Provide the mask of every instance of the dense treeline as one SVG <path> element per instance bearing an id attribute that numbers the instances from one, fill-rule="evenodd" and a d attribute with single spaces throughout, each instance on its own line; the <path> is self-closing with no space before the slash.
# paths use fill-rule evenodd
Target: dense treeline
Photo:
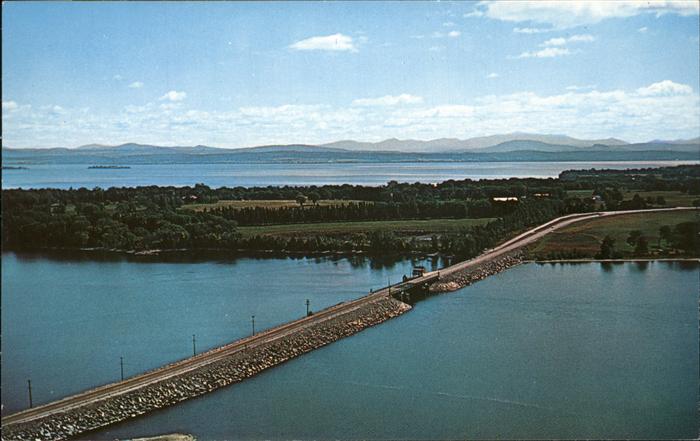
<path id="1" fill-rule="evenodd" d="M 350 202 L 345 204 L 327 205 L 312 205 L 305 208 L 297 207 L 270 208 L 264 207 L 235 208 L 225 207 L 210 209 L 206 212 L 235 221 L 241 226 L 277 224 L 370 220 L 426 219 L 433 218 L 475 218 L 498 217 L 513 212 L 518 206 L 518 202 L 494 202 L 486 199 L 459 201 L 417 201 L 400 203 L 394 202 Z"/>
<path id="2" fill-rule="evenodd" d="M 562 213 L 566 206 L 559 200 L 533 200 L 523 203 L 509 205 L 513 207 L 510 212 L 497 220 L 456 234 L 435 236 L 429 240 L 400 237 L 389 231 L 382 231 L 365 234 L 337 235 L 317 235 L 301 238 L 290 237 L 256 236 L 243 238 L 236 232 L 236 222 L 208 212 L 165 210 L 156 205 L 142 206 L 133 203 L 121 202 L 108 206 L 88 202 L 75 204 L 70 211 L 65 206 L 53 204 L 48 206 L 21 205 L 11 198 L 6 198 L 3 225 L 3 247 L 11 249 L 72 248 L 98 248 L 123 250 L 176 249 L 208 249 L 302 251 L 343 251 L 362 250 L 370 252 L 406 252 L 411 251 L 442 252 L 464 256 L 473 255 L 482 249 L 491 246 L 512 231 L 550 219 Z"/>
<path id="3" fill-rule="evenodd" d="M 109 208 L 101 204 L 89 203 L 76 203 L 69 212 L 64 206 L 41 206 L 28 209 L 5 200 L 3 219 L 3 247 L 14 249 L 69 248 L 101 248 L 123 250 L 167 249 L 184 248 L 235 248 L 239 235 L 236 230 L 236 223 L 208 213 L 180 212 L 165 210 L 155 205 L 145 207 L 123 201 Z"/>
<path id="4" fill-rule="evenodd" d="M 303 193 L 309 200 L 332 199 L 396 203 L 475 200 L 488 200 L 494 197 L 520 197 L 546 194 L 553 198 L 564 199 L 567 190 L 594 189 L 594 194 L 601 194 L 612 189 L 633 188 L 639 191 L 676 190 L 691 194 L 700 194 L 700 166 L 690 165 L 649 169 L 565 171 L 561 174 L 559 179 L 517 178 L 481 180 L 448 180 L 437 184 L 417 183 L 399 183 L 392 181 L 383 186 L 341 185 L 305 186 L 211 188 L 200 183 L 192 187 L 155 186 L 83 189 L 62 190 L 57 189 L 15 190 L 3 190 L 3 200 L 10 196 L 15 203 L 25 205 L 72 204 L 84 202 L 101 203 L 127 202 L 145 205 L 152 204 L 165 208 L 179 207 L 186 203 L 209 203 L 221 200 L 293 200 Z"/>
<path id="5" fill-rule="evenodd" d="M 585 188 L 600 196 L 606 208 L 644 208 L 655 202 L 637 197 L 624 202 L 619 183 L 634 183 L 644 189 L 675 189 L 691 193 L 697 191 L 700 166 L 679 167 L 609 173 L 588 170 L 584 175 L 567 175 L 565 179 L 450 180 L 437 184 L 406 184 L 391 182 L 383 186 L 336 185 L 295 187 L 211 188 L 201 184 L 191 187 L 159 187 L 72 189 L 2 190 L 2 244 L 5 249 L 79 248 L 101 248 L 123 250 L 177 249 L 225 249 L 311 251 L 415 251 L 440 252 L 469 256 L 505 237 L 512 232 L 566 213 L 585 212 L 600 208 L 591 196 L 569 197 L 566 190 Z M 483 217 L 498 218 L 494 222 L 455 234 L 443 234 L 430 237 L 401 237 L 389 230 L 364 234 L 308 235 L 304 237 L 240 236 L 236 226 L 294 223 Z M 297 199 L 301 195 L 311 201 L 306 207 L 271 208 L 262 207 L 238 209 L 223 207 L 200 211 L 181 209 L 184 203 L 248 199 Z M 361 200 L 333 205 L 314 205 L 318 199 Z M 517 201 L 494 202 L 493 197 L 517 197 Z"/>
<path id="6" fill-rule="evenodd" d="M 700 195 L 700 166 L 696 165 L 683 165 L 685 166 L 616 170 L 609 169 L 601 170 L 592 169 L 588 170 L 571 170 L 560 173 L 559 177 L 562 184 L 566 189 L 573 189 L 577 186 L 581 188 L 595 188 L 597 194 L 607 188 L 633 188 L 639 191 L 668 191 L 672 190 L 695 195 Z"/>

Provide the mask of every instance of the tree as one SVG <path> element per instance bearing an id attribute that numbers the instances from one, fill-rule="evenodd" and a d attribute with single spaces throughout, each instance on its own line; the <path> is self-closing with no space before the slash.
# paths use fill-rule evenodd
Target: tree
<path id="1" fill-rule="evenodd" d="M 659 227 L 659 248 L 661 245 L 661 240 L 665 241 L 667 245 L 669 243 L 672 237 L 672 231 L 670 226 L 666 225 Z"/>
<path id="2" fill-rule="evenodd" d="M 658 196 L 656 199 L 656 204 L 659 205 L 666 205 L 666 201 L 664 197 L 662 196 Z"/>
<path id="3" fill-rule="evenodd" d="M 314 205 L 317 205 L 317 203 L 321 198 L 320 194 L 318 192 L 314 191 L 313 191 L 308 194 L 308 196 L 309 198 Z"/>
<path id="4" fill-rule="evenodd" d="M 303 206 L 303 204 L 307 201 L 307 197 L 300 193 L 298 194 L 297 194 L 295 199 L 297 203 L 299 203 L 302 208 Z"/>
<path id="5" fill-rule="evenodd" d="M 687 253 L 696 256 L 700 253 L 700 239 L 698 236 L 700 232 L 700 224 L 697 222 L 684 222 L 676 225 L 674 229 L 673 236 L 674 247 L 684 250 Z"/>
<path id="6" fill-rule="evenodd" d="M 639 230 L 632 230 L 634 231 L 630 231 L 629 235 L 626 241 L 630 246 L 635 246 L 635 245 L 640 237 L 642 237 L 642 232 Z"/>
<path id="7" fill-rule="evenodd" d="M 614 247 L 615 240 L 607 234 L 601 244 L 599 253 L 595 255 L 595 259 L 610 259 L 615 257 L 616 255 Z"/>
<path id="8" fill-rule="evenodd" d="M 646 204 L 645 200 L 638 194 L 636 192 L 632 199 L 632 203 L 631 204 L 633 209 L 641 209 L 646 208 Z"/>
<path id="9" fill-rule="evenodd" d="M 640 236 L 637 240 L 635 251 L 635 254 L 640 255 L 644 255 L 648 254 L 649 250 L 648 249 L 648 242 L 645 236 Z"/>

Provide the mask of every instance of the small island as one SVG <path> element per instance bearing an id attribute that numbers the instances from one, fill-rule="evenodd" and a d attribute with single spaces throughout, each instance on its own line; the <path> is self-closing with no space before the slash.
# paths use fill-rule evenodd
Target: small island
<path id="1" fill-rule="evenodd" d="M 2 166 L 2 169 L 5 170 L 25 170 L 29 169 L 27 167 L 19 166 Z"/>
<path id="2" fill-rule="evenodd" d="M 132 167 L 128 166 L 110 165 L 93 165 L 88 167 L 88 169 L 129 169 Z"/>

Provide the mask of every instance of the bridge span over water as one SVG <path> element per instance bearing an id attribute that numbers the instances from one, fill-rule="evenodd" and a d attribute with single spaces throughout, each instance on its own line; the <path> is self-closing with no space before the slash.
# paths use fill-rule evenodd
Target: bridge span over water
<path id="1" fill-rule="evenodd" d="M 602 217 L 653 211 L 698 210 L 689 206 L 664 209 L 586 213 L 560 217 L 523 233 L 469 260 L 388 286 L 352 301 L 341 303 L 308 316 L 264 331 L 197 355 L 121 381 L 99 387 L 43 405 L 21 411 L 2 418 L 2 439 L 65 439 L 192 398 L 242 380 L 305 353 L 409 311 L 412 307 L 399 300 L 402 293 L 412 293 L 454 276 L 492 263 L 553 231 L 575 223 Z"/>

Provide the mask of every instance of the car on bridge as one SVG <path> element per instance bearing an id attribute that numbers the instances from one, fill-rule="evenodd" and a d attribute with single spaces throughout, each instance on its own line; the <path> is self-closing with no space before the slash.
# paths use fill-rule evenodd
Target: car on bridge
<path id="1" fill-rule="evenodd" d="M 415 277 L 422 277 L 427 271 L 425 267 L 423 266 L 417 266 L 413 268 L 412 272 L 412 276 Z"/>

